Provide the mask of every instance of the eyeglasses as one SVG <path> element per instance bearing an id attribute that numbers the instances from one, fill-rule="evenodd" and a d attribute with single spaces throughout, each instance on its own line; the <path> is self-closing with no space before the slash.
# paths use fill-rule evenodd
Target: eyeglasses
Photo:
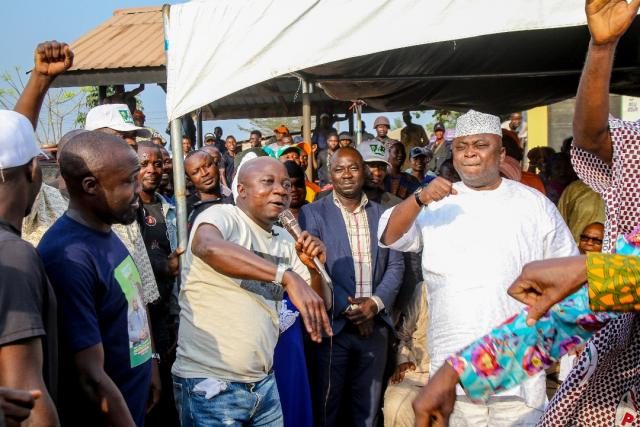
<path id="1" fill-rule="evenodd" d="M 584 243 L 589 243 L 597 245 L 602 245 L 603 241 L 602 239 L 597 238 L 585 235 L 580 235 L 580 241 Z"/>

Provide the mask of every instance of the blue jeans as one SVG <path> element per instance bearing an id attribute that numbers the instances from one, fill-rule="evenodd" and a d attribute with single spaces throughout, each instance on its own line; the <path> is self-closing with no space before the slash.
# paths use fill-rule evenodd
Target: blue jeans
<path id="1" fill-rule="evenodd" d="M 173 375 L 174 395 L 179 418 L 182 427 L 252 426 L 283 427 L 283 418 L 279 396 L 275 379 L 272 373 L 257 383 L 247 383 L 227 382 L 227 389 L 207 400 L 203 392 L 193 392 L 194 387 L 206 378 L 183 378 Z"/>

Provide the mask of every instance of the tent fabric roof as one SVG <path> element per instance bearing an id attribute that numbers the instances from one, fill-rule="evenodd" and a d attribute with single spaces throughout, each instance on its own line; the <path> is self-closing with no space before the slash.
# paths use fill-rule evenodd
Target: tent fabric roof
<path id="1" fill-rule="evenodd" d="M 161 6 L 116 10 L 112 17 L 75 41 L 71 45 L 75 55 L 73 67 L 55 81 L 55 86 L 92 85 L 101 85 L 131 83 L 166 82 L 163 17 Z"/>
<path id="2" fill-rule="evenodd" d="M 407 0 L 299 0 L 284 9 L 271 0 L 195 0 L 188 3 L 172 6 L 166 35 L 168 44 L 167 111 L 170 119 L 234 95 L 240 91 L 295 72 L 320 85 L 331 97 L 345 101 L 362 98 L 374 109 L 386 111 L 415 108 L 479 109 L 496 113 L 520 110 L 574 96 L 588 43 L 588 33 L 585 25 L 584 0 L 493 0 L 491 4 L 461 0 L 437 0 L 418 2 Z M 640 27 L 637 21 L 618 48 L 611 91 L 628 95 L 640 94 Z M 336 9 L 349 19 L 329 31 L 323 31 L 335 18 Z M 208 31 L 207 22 L 217 22 L 217 32 Z"/>

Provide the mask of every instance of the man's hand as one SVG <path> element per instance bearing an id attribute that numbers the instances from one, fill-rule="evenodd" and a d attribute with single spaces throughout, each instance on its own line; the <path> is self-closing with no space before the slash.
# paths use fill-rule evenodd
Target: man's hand
<path id="1" fill-rule="evenodd" d="M 52 79 L 66 71 L 72 66 L 74 55 L 70 48 L 66 43 L 62 43 L 55 41 L 47 41 L 39 44 L 36 48 L 34 55 L 34 67 L 33 71 L 34 75 L 41 75 L 46 77 Z"/>
<path id="2" fill-rule="evenodd" d="M 155 359 L 152 359 L 152 372 L 150 388 L 147 405 L 147 413 L 149 413 L 158 403 L 160 399 L 162 386 L 161 387 L 161 382 L 159 368 L 159 361 Z"/>
<path id="3" fill-rule="evenodd" d="M 635 18 L 640 6 L 640 0 L 633 0 L 629 3 L 625 0 L 586 0 L 586 7 L 585 7 L 588 25 L 591 34 L 592 40 L 595 45 L 603 45 L 616 43 L 627 30 Z"/>
<path id="4" fill-rule="evenodd" d="M 374 318 L 378 313 L 378 306 L 372 298 L 365 297 L 363 298 L 358 298 L 348 297 L 348 303 L 357 305 L 358 307 L 348 311 L 345 313 L 345 317 L 355 325 L 357 326 Z"/>
<path id="5" fill-rule="evenodd" d="M 530 307 L 527 318 L 527 323 L 530 327 L 554 305 L 579 289 L 586 281 L 586 256 L 576 256 L 531 262 L 524 267 L 520 275 L 513 283 L 507 291 L 511 297 Z"/>
<path id="6" fill-rule="evenodd" d="M 169 272 L 169 276 L 174 277 L 178 276 L 180 273 L 180 255 L 184 254 L 184 249 L 180 248 L 176 248 L 176 250 L 172 252 L 167 258 L 167 269 Z"/>
<path id="7" fill-rule="evenodd" d="M 371 319 L 357 325 L 358 330 L 359 334 L 362 338 L 366 338 L 370 336 L 373 332 L 373 328 L 375 323 L 374 319 Z"/>
<path id="8" fill-rule="evenodd" d="M 333 334 L 322 298 L 298 275 L 291 271 L 286 271 L 283 278 L 283 285 L 287 292 L 292 302 L 299 311 L 306 329 L 309 334 L 312 341 L 320 343 L 322 340 L 322 330 L 329 336 Z"/>
<path id="9" fill-rule="evenodd" d="M 309 269 L 314 270 L 316 269 L 313 259 L 314 257 L 318 258 L 320 262 L 324 264 L 326 261 L 326 248 L 323 242 L 318 238 L 310 234 L 306 231 L 303 231 L 296 242 L 295 247 L 300 259 Z"/>
<path id="10" fill-rule="evenodd" d="M 0 387 L 0 408 L 2 408 L 2 412 L 0 414 L 4 413 L 4 420 L 7 427 L 19 427 L 21 422 L 27 419 L 31 413 L 36 400 L 42 396 L 42 392 L 39 390 L 33 390 L 29 391 L 23 390 L 17 390 L 12 388 Z"/>
<path id="11" fill-rule="evenodd" d="M 397 384 L 403 381 L 405 374 L 405 372 L 409 370 L 414 371 L 416 370 L 416 365 L 412 362 L 405 362 L 398 365 L 395 370 L 390 379 L 391 384 Z"/>
<path id="12" fill-rule="evenodd" d="M 453 188 L 453 184 L 445 178 L 437 177 L 433 180 L 421 191 L 419 196 L 422 203 L 425 204 L 441 200 L 450 195 L 456 195 L 457 191 Z"/>
<path id="13" fill-rule="evenodd" d="M 416 419 L 416 427 L 444 427 L 448 426 L 449 415 L 453 412 L 456 397 L 456 385 L 458 380 L 458 376 L 454 369 L 446 362 L 435 374 L 422 389 L 412 404 Z"/>

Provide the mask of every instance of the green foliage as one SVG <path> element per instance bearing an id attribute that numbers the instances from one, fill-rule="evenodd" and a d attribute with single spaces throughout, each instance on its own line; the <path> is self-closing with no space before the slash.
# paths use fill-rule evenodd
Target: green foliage
<path id="1" fill-rule="evenodd" d="M 456 119 L 462 114 L 459 112 L 447 110 L 435 110 L 431 116 L 435 119 L 434 122 L 442 122 L 447 129 L 455 127 Z"/>

